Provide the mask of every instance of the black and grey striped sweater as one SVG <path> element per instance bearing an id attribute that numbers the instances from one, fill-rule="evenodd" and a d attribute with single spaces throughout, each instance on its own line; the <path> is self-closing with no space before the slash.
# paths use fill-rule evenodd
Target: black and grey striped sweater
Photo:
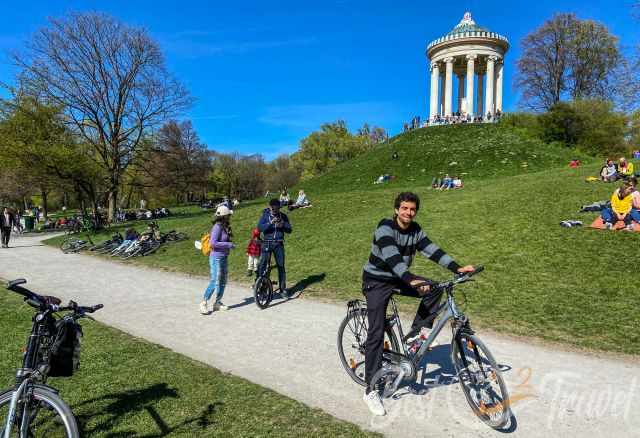
<path id="1" fill-rule="evenodd" d="M 399 227 L 394 219 L 383 219 L 378 225 L 375 231 L 368 263 L 364 267 L 364 278 L 386 281 L 400 279 L 408 284 L 415 276 L 409 272 L 416 251 L 420 251 L 424 256 L 455 273 L 460 266 L 437 245 L 428 238 L 417 223 L 412 222 L 407 230 L 403 230 Z"/>

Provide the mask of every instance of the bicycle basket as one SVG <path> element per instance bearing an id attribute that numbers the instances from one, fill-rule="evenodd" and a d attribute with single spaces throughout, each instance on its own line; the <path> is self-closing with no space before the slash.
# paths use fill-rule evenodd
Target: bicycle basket
<path id="1" fill-rule="evenodd" d="M 49 361 L 50 369 L 48 375 L 52 377 L 71 377 L 74 372 L 78 370 L 80 363 L 82 329 L 80 325 L 73 320 L 61 319 L 56 324 L 56 336 L 50 352 Z"/>

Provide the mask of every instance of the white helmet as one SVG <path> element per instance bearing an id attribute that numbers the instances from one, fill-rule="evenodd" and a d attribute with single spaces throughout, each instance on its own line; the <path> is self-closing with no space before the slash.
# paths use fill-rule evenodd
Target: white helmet
<path id="1" fill-rule="evenodd" d="M 225 205 L 219 205 L 216 210 L 215 215 L 217 217 L 221 217 L 230 215 L 234 214 L 232 213 L 234 212 Z"/>

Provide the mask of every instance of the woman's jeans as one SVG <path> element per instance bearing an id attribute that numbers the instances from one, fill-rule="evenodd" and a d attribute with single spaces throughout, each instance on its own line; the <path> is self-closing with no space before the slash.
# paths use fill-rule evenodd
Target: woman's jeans
<path id="1" fill-rule="evenodd" d="M 602 212 L 602 217 L 604 222 L 614 224 L 618 221 L 617 217 L 611 208 L 605 208 Z M 632 209 L 625 217 L 624 221 L 625 225 L 631 224 L 632 220 L 640 224 L 640 210 Z"/>
<path id="2" fill-rule="evenodd" d="M 211 280 L 204 294 L 204 300 L 208 302 L 215 290 L 216 296 L 215 302 L 220 303 L 223 296 L 227 278 L 227 256 L 216 257 L 212 256 L 209 257 Z"/>

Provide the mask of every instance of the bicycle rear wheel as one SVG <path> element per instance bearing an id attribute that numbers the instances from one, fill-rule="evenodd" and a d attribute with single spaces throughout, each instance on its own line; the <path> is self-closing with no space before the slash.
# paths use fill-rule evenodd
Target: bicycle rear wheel
<path id="1" fill-rule="evenodd" d="M 511 416 L 509 395 L 498 365 L 489 350 L 479 338 L 470 334 L 459 332 L 452 342 L 452 360 L 461 386 L 468 402 L 476 416 L 492 428 L 499 429 L 506 425 Z"/>
<path id="2" fill-rule="evenodd" d="M 67 254 L 75 251 L 75 249 L 81 241 L 79 238 L 75 237 L 71 237 L 67 238 L 61 243 L 60 248 L 61 249 L 63 253 Z"/>
<path id="3" fill-rule="evenodd" d="M 269 278 L 265 276 L 260 276 L 256 281 L 253 287 L 254 299 L 256 304 L 260 309 L 264 309 L 268 307 L 272 299 L 273 295 L 273 287 L 271 282 Z"/>
<path id="4" fill-rule="evenodd" d="M 367 311 L 366 307 L 347 313 L 338 330 L 337 341 L 338 353 L 342 364 L 349 377 L 360 385 L 366 386 L 365 379 L 365 348 L 368 328 Z M 400 346 L 396 334 L 390 327 L 385 327 L 384 348 L 385 351 L 392 351 L 396 353 L 401 353 Z"/>
<path id="5" fill-rule="evenodd" d="M 26 411 L 27 419 L 27 436 L 35 438 L 45 437 L 50 438 L 76 438 L 80 436 L 76 420 L 71 410 L 61 398 L 53 392 L 41 387 L 32 387 L 33 392 L 28 400 L 23 399 L 18 405 L 17 414 L 11 430 L 10 438 L 19 437 L 22 420 Z M 0 394 L 0 423 L 4 426 L 7 419 L 12 395 L 12 390 Z"/>

